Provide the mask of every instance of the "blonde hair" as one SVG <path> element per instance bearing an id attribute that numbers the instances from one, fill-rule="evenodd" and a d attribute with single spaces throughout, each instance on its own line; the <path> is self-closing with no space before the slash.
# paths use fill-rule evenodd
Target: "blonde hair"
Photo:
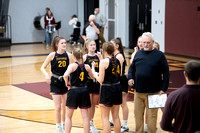
<path id="1" fill-rule="evenodd" d="M 158 50 L 160 50 L 160 46 L 158 42 L 158 41 L 155 40 L 154 43 L 154 45 L 156 45 Z"/>
<path id="2" fill-rule="evenodd" d="M 84 52 L 82 53 L 87 54 L 88 52 L 87 46 L 93 41 L 96 42 L 92 39 L 89 38 L 85 40 L 83 50 Z"/>

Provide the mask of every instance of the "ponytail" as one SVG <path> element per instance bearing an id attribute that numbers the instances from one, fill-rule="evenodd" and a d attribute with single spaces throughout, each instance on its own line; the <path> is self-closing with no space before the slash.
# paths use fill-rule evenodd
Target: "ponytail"
<path id="1" fill-rule="evenodd" d="M 111 60 L 112 62 L 112 67 L 113 65 L 115 76 L 117 73 L 117 67 L 116 60 L 113 52 Z"/>
<path id="2" fill-rule="evenodd" d="M 110 56 L 111 54 L 111 58 L 112 66 L 113 66 L 115 75 L 117 74 L 117 66 L 116 59 L 114 55 L 114 45 L 110 42 L 104 42 L 103 45 L 102 49 L 103 47 L 103 51 L 106 51 Z"/>
<path id="3" fill-rule="evenodd" d="M 121 38 L 118 37 L 115 39 L 110 40 L 112 41 L 117 45 L 119 45 L 118 51 L 119 49 L 119 51 L 122 55 L 124 59 L 125 65 L 127 65 L 124 53 L 124 49 L 121 41 Z"/>
<path id="4" fill-rule="evenodd" d="M 119 40 L 119 51 L 122 55 L 124 58 L 125 65 L 127 65 L 126 58 L 125 60 L 124 50 L 121 40 L 122 39 L 118 37 L 115 39 Z"/>

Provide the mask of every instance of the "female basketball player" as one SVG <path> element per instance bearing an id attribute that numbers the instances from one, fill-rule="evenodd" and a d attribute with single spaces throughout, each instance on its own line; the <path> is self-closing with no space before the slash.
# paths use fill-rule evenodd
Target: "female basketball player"
<path id="1" fill-rule="evenodd" d="M 114 128 L 115 133 L 120 133 L 121 123 L 120 125 L 119 112 L 119 106 L 122 102 L 122 93 L 120 84 L 120 80 L 121 66 L 119 60 L 114 57 L 114 47 L 112 43 L 110 42 L 105 42 L 103 45 L 103 57 L 105 58 L 100 61 L 99 69 L 99 73 L 98 74 L 95 70 L 95 65 L 97 64 L 93 62 L 92 67 L 92 71 L 96 79 L 102 86 L 101 85 L 100 100 L 100 107 L 101 115 L 103 123 L 103 131 L 106 133 L 110 133 L 111 131 L 109 120 L 109 115 L 111 110 L 111 112 L 114 124 L 115 125 Z"/>
<path id="2" fill-rule="evenodd" d="M 86 64 L 83 64 L 83 56 L 82 52 L 79 48 L 75 48 L 72 53 L 75 63 L 70 64 L 67 70 L 64 75 L 64 79 L 67 87 L 68 85 L 70 89 L 69 89 L 68 93 L 66 107 L 67 105 L 66 114 L 66 123 L 65 125 L 66 133 L 70 133 L 72 125 L 72 118 L 74 110 L 78 107 L 80 108 L 83 121 L 84 132 L 87 133 L 91 132 L 90 131 L 89 124 L 90 116 L 89 118 L 88 108 L 92 107 L 91 106 L 89 92 L 87 88 L 87 85 L 88 75 L 92 78 L 94 78 L 90 66 Z M 68 76 L 70 79 L 70 81 L 68 81 Z"/>
<path id="3" fill-rule="evenodd" d="M 62 77 L 67 69 L 68 66 L 72 60 L 71 55 L 71 54 L 66 52 L 66 39 L 62 37 L 56 36 L 55 36 L 52 41 L 52 47 L 54 52 L 52 52 L 48 55 L 41 68 L 41 70 L 45 77 L 47 83 L 50 84 L 51 94 L 54 102 L 55 108 L 55 116 L 57 131 L 57 133 L 62 133 L 62 130 L 64 133 L 65 114 L 65 107 L 67 95 L 67 91 L 68 89 L 65 85 L 65 83 Z M 51 65 L 51 70 L 52 74 L 51 78 L 47 71 L 45 69 L 50 63 Z M 62 111 L 62 116 L 61 113 L 61 109 Z M 62 120 L 62 125 L 61 123 Z"/>
<path id="4" fill-rule="evenodd" d="M 99 99 L 100 84 L 94 79 L 88 79 L 87 87 L 88 87 L 90 95 L 91 104 L 91 108 L 89 109 L 90 121 L 90 129 L 92 133 L 95 132 L 93 133 L 98 133 L 99 131 L 95 126 L 93 123 L 93 119 L 95 111 L 95 106 L 97 103 Z M 88 64 L 91 68 L 93 60 L 96 64 L 95 70 L 98 72 L 99 72 L 99 63 L 101 56 L 100 54 L 95 53 L 96 48 L 96 44 L 94 40 L 90 39 L 86 39 L 84 46 L 84 50 L 86 54 L 83 56 L 84 64 Z"/>
<path id="5" fill-rule="evenodd" d="M 137 51 L 142 49 L 143 48 L 142 43 L 142 37 L 140 36 L 139 38 L 138 36 L 137 45 L 138 46 L 134 47 L 134 51 L 131 56 L 130 64 L 131 64 Z"/>
<path id="6" fill-rule="evenodd" d="M 115 38 L 117 39 L 112 39 L 111 42 L 114 46 L 115 50 L 114 53 L 115 57 L 119 60 L 122 68 L 121 71 L 121 75 L 120 80 L 122 92 L 122 104 L 121 104 L 123 116 L 123 120 L 121 128 L 121 132 L 128 132 L 129 130 L 127 122 L 129 113 L 129 109 L 128 109 L 126 97 L 127 97 L 128 89 L 128 80 L 125 74 L 126 59 L 125 61 L 125 59 L 123 46 L 120 38 Z"/>

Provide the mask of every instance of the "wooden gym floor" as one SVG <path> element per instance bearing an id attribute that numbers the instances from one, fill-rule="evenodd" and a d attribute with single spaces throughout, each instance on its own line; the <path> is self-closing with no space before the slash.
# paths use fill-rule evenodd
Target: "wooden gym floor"
<path id="1" fill-rule="evenodd" d="M 47 97 L 41 96 L 16 86 L 18 84 L 25 84 L 34 83 L 45 82 L 44 76 L 41 74 L 40 68 L 42 64 L 49 52 L 51 52 L 51 49 L 46 49 L 45 45 L 41 43 L 42 44 L 21 44 L 13 45 L 9 48 L 0 47 L 0 133 L 28 133 L 56 133 L 54 114 L 54 108 L 53 101 Z M 185 63 L 186 62 L 192 59 L 172 56 L 166 55 L 170 66 L 170 71 L 174 71 L 181 70 Z M 72 133 L 78 133 L 83 132 L 82 121 L 79 110 L 76 110 L 73 119 L 73 124 Z M 134 116 L 133 111 L 133 102 L 128 102 L 129 112 L 129 117 L 128 124 L 131 133 L 135 130 Z M 97 128 L 102 132 L 102 124 L 100 116 L 100 111 L 97 105 L 96 112 L 94 119 L 94 122 Z M 129 61 L 132 50 L 125 49 L 125 55 L 128 62 L 128 65 L 126 69 L 126 74 L 130 65 Z M 165 132 L 161 130 L 159 123 L 161 119 L 162 113 L 160 108 L 158 114 L 157 128 L 158 128 L 157 132 L 160 133 Z M 72 47 L 70 44 L 67 48 L 67 51 L 71 51 Z M 120 118 L 122 118 L 121 108 L 120 110 Z"/>

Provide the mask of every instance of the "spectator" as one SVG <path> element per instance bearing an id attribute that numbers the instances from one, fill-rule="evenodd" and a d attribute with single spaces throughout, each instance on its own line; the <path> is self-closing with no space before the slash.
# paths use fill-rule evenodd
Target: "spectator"
<path id="1" fill-rule="evenodd" d="M 99 30 L 99 26 L 96 22 L 95 24 L 95 17 L 94 15 L 90 15 L 89 18 L 89 23 L 87 23 L 84 27 L 82 36 L 84 40 L 88 39 L 92 39 L 95 40 L 96 46 L 96 51 L 99 51 L 99 40 L 98 36 L 100 32 Z"/>
<path id="2" fill-rule="evenodd" d="M 45 26 L 45 37 L 46 45 L 47 47 L 51 44 L 53 36 L 53 34 L 55 31 L 55 20 L 53 15 L 50 9 L 48 10 L 47 11 L 47 16 L 46 14 L 44 18 Z"/>
<path id="3" fill-rule="evenodd" d="M 147 108 L 148 120 L 147 118 L 148 132 L 156 133 L 157 113 L 158 109 L 156 108 L 152 109 L 148 109 L 147 106 L 147 95 L 160 94 L 160 95 L 164 93 L 167 89 L 169 84 L 169 69 L 167 61 L 163 53 L 162 52 L 157 50 L 158 49 L 153 49 L 154 40 L 152 34 L 149 32 L 144 32 L 142 36 L 142 41 L 143 49 L 138 51 L 135 56 L 131 65 L 129 69 L 128 76 L 129 81 L 128 81 L 130 86 L 134 86 L 132 85 L 135 84 L 134 106 L 135 121 L 136 127 L 136 132 L 143 133 L 144 131 L 144 112 L 145 108 Z M 162 77 L 163 74 L 163 79 Z"/>
<path id="4" fill-rule="evenodd" d="M 190 133 L 199 132 L 200 130 L 200 126 L 199 122 L 200 118 L 200 103 L 199 105 L 200 97 L 200 63 L 196 61 L 190 61 L 185 65 L 184 70 L 184 76 L 186 80 L 186 84 L 184 85 L 180 88 L 172 92 L 171 93 L 168 98 L 166 103 L 165 106 L 162 118 L 160 125 L 163 130 L 169 131 L 175 133 Z M 174 119 L 174 122 L 171 121 Z"/>
<path id="5" fill-rule="evenodd" d="M 69 25 L 72 25 L 73 27 L 73 33 L 71 34 L 72 40 L 71 38 L 71 43 L 73 43 L 75 45 L 79 39 L 80 35 L 80 26 L 81 26 L 77 16 L 76 15 L 72 15 L 74 16 L 71 16 L 71 20 L 69 21 Z"/>
<path id="6" fill-rule="evenodd" d="M 99 8 L 95 8 L 94 12 L 95 16 L 95 21 L 98 25 L 99 23 L 100 29 L 99 39 L 101 42 L 102 45 L 105 41 L 104 36 L 104 27 L 107 21 L 105 17 L 101 14 L 99 12 Z"/>
<path id="7" fill-rule="evenodd" d="M 44 15 L 48 15 L 48 10 L 49 12 L 50 8 L 48 5 L 45 10 L 46 11 Z"/>

